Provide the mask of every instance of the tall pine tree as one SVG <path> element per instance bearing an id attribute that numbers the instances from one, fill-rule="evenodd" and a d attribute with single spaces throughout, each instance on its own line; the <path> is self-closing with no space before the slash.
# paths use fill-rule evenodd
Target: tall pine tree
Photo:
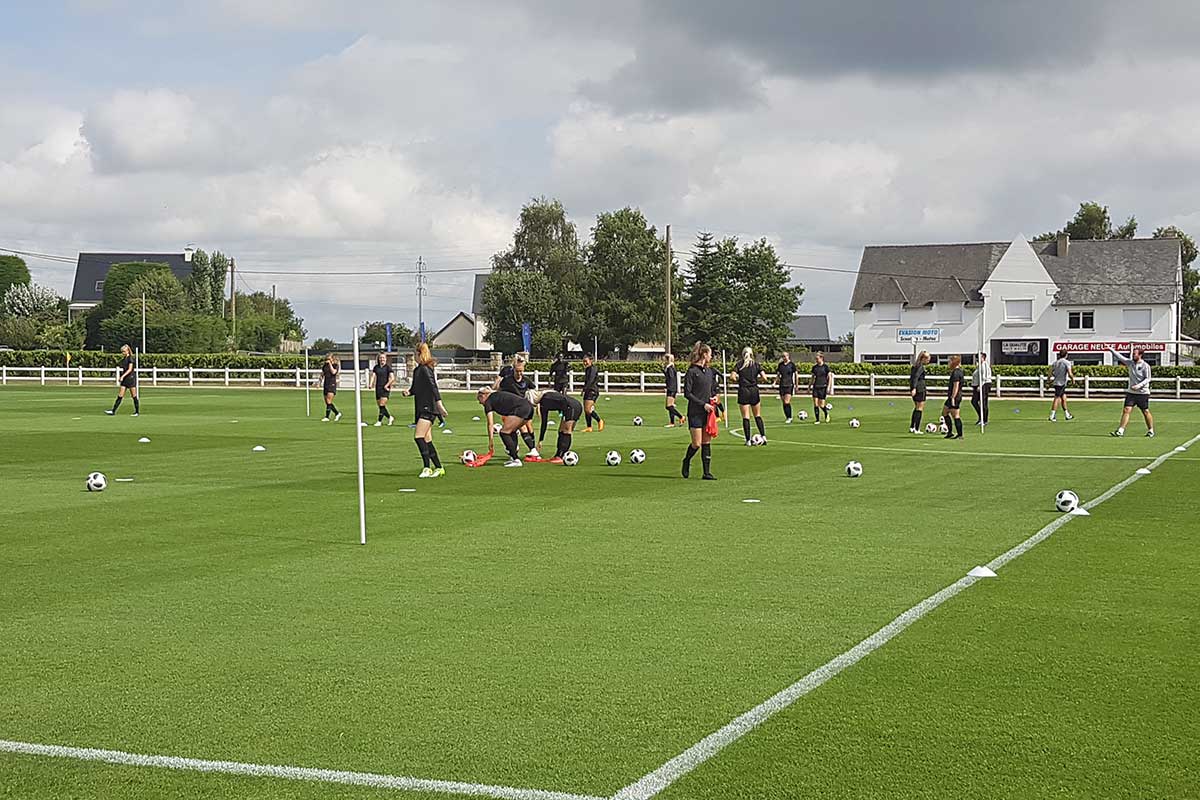
<path id="1" fill-rule="evenodd" d="M 189 303 L 193 311 L 200 314 L 213 314 L 212 299 L 212 273 L 210 260 L 208 255 L 203 249 L 197 249 L 192 255 L 192 272 L 186 286 Z"/>
<path id="2" fill-rule="evenodd" d="M 220 251 L 214 251 L 211 257 L 210 265 L 211 273 L 211 313 L 223 316 L 225 303 L 225 290 L 226 278 L 229 268 L 229 258 Z"/>

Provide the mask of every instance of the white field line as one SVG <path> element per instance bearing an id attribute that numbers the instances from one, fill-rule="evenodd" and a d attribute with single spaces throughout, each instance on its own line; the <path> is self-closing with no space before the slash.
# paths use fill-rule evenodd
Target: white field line
<path id="1" fill-rule="evenodd" d="M 953 449 L 926 449 L 799 441 L 782 439 L 771 439 L 770 444 L 781 444 L 808 447 L 920 454 L 925 455 L 945 455 L 1034 459 L 1107 460 L 1125 460 L 1144 461 L 1147 456 L 1115 455 L 1047 454 L 1004 452 L 976 451 Z M 941 434 L 933 434 L 933 438 L 940 439 Z"/>
<path id="2" fill-rule="evenodd" d="M 122 751 L 40 744 L 0 740 L 0 752 L 101 762 L 125 766 L 148 767 L 338 784 L 365 786 L 377 788 L 516 800 L 603 800 L 592 796 L 541 790 L 347 771 L 208 760 L 170 756 L 134 754 Z"/>
<path id="3" fill-rule="evenodd" d="M 881 629 L 757 706 L 751 709 L 638 780 L 618 791 L 611 800 L 648 800 L 770 718 L 884 645 L 911 625 L 982 578 L 965 576 L 905 611 Z M 989 562 L 987 566 L 996 571 L 1047 538 L 1075 517 L 1063 514 L 1029 538 Z M 1144 476 L 1135 473 L 1084 505 L 1090 509 L 1104 502 Z M 1152 471 L 1176 453 L 1173 447 L 1148 465 Z M 1199 434 L 1182 446 L 1186 447 L 1200 441 Z"/>

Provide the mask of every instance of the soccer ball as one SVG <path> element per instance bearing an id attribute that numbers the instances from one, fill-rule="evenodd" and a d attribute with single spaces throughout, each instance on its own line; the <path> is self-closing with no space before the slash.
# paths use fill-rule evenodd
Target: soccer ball
<path id="1" fill-rule="evenodd" d="M 639 416 L 635 416 L 632 421 L 634 426 L 643 426 L 643 419 Z"/>
<path id="2" fill-rule="evenodd" d="M 798 418 L 803 421 L 808 419 L 807 411 L 803 410 L 800 410 L 797 415 Z"/>
<path id="3" fill-rule="evenodd" d="M 766 444 L 766 438 L 760 434 L 756 434 L 751 435 L 750 441 L 751 446 L 761 446 Z"/>
<path id="4" fill-rule="evenodd" d="M 630 462 L 634 464 L 642 464 L 646 459 L 646 455 L 644 451 L 640 449 L 635 449 L 629 454 Z"/>
<path id="5" fill-rule="evenodd" d="M 845 468 L 846 475 L 851 478 L 860 478 L 863 472 L 863 467 L 861 463 L 856 461 L 849 461 Z"/>
<path id="6" fill-rule="evenodd" d="M 933 434 L 938 432 L 939 428 L 937 424 L 931 422 L 926 425 L 926 433 Z"/>
<path id="7" fill-rule="evenodd" d="M 477 459 L 477 454 L 473 451 L 468 449 L 462 453 L 460 459 L 463 464 L 473 464 Z"/>
<path id="8" fill-rule="evenodd" d="M 938 431 L 943 434 L 949 433 L 949 426 L 944 422 L 939 425 Z"/>
<path id="9" fill-rule="evenodd" d="M 99 492 L 104 491 L 107 485 L 107 480 L 105 475 L 99 472 L 93 472 L 88 475 L 86 481 L 86 489 L 90 492 Z"/>
<path id="10" fill-rule="evenodd" d="M 1079 497 L 1073 491 L 1067 490 L 1063 490 L 1057 493 L 1055 503 L 1058 510 L 1063 513 L 1068 513 L 1079 507 Z"/>
<path id="11" fill-rule="evenodd" d="M 500 433 L 503 427 L 501 423 L 495 423 L 492 427 L 494 433 Z"/>
<path id="12" fill-rule="evenodd" d="M 578 465 L 579 461 L 579 455 L 574 451 L 567 451 L 562 457 L 563 464 L 566 466 L 571 467 Z"/>
<path id="13" fill-rule="evenodd" d="M 614 450 L 607 452 L 605 460 L 607 465 L 614 467 L 620 465 L 622 459 L 620 453 Z"/>
<path id="14" fill-rule="evenodd" d="M 832 410 L 834 407 L 832 403 L 827 402 L 825 406 L 826 409 Z"/>
<path id="15" fill-rule="evenodd" d="M 860 427 L 860 421 L 856 418 L 849 420 L 849 426 L 852 428 L 856 428 Z"/>

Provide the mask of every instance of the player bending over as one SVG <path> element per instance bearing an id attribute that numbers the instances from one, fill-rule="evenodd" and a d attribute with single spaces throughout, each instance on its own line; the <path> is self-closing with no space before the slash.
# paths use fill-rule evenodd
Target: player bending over
<path id="1" fill-rule="evenodd" d="M 495 432 L 493 428 L 495 415 L 499 415 L 501 419 L 500 436 L 509 458 L 504 467 L 519 467 L 523 465 L 519 455 L 516 432 L 532 419 L 534 412 L 534 406 L 527 398 L 510 393 L 497 391 L 488 386 L 477 392 L 477 400 L 483 405 L 489 442 L 489 453 L 494 452 Z"/>
<path id="2" fill-rule="evenodd" d="M 118 380 L 119 387 L 117 397 L 111 410 L 106 410 L 105 413 L 110 416 L 114 415 L 121 404 L 127 390 L 130 392 L 134 406 L 134 412 L 132 416 L 140 416 L 140 410 L 137 383 L 137 375 L 131 348 L 127 345 L 122 345 L 121 352 L 123 358 L 120 364 L 120 370 Z"/>
<path id="3" fill-rule="evenodd" d="M 679 384 L 678 373 L 673 354 L 667 353 L 664 357 L 665 405 L 669 418 L 669 423 L 664 427 L 671 428 L 675 427 L 677 418 L 682 420 L 683 416 L 676 408 L 676 398 Z"/>
<path id="4" fill-rule="evenodd" d="M 796 365 L 791 360 L 789 352 L 783 352 L 781 360 L 777 366 L 776 371 L 779 392 L 785 416 L 785 424 L 791 424 L 793 419 L 792 404 L 792 397 L 794 390 L 797 373 Z"/>
<path id="5" fill-rule="evenodd" d="M 434 369 L 436 365 L 427 343 L 421 341 L 416 350 L 416 363 L 410 388 L 406 393 L 414 397 L 414 410 L 417 421 L 414 433 L 414 441 L 422 457 L 423 469 L 418 478 L 438 478 L 446 474 L 432 439 L 433 422 L 436 416 L 446 417 L 446 410 L 443 404 Z"/>
<path id="6" fill-rule="evenodd" d="M 322 390 L 326 408 L 322 422 L 329 422 L 332 414 L 335 422 L 339 420 L 342 416 L 334 404 L 334 399 L 336 395 L 338 386 L 338 378 L 340 371 L 340 365 L 336 362 L 332 353 L 328 353 L 321 369 L 323 386 Z"/>
<path id="7" fill-rule="evenodd" d="M 390 364 L 387 354 L 380 352 L 378 357 L 376 366 L 372 368 L 369 388 L 374 388 L 378 411 L 378 417 L 375 426 L 380 427 L 386 417 L 388 426 L 393 425 L 393 418 L 388 408 L 388 402 L 395 383 L 395 370 Z"/>
<path id="8" fill-rule="evenodd" d="M 765 441 L 765 427 L 761 412 L 761 402 L 759 382 L 766 380 L 765 372 L 755 358 L 751 347 L 744 347 L 741 358 L 729 376 L 731 380 L 737 380 L 738 402 L 742 417 L 742 425 L 746 446 L 751 444 L 750 416 L 752 412 L 759 433 Z"/>
<path id="9" fill-rule="evenodd" d="M 536 404 L 540 410 L 541 419 L 540 434 L 538 440 L 538 450 L 542 449 L 546 433 L 550 413 L 556 411 L 561 414 L 561 423 L 559 427 L 555 453 L 549 463 L 562 464 L 562 456 L 571 449 L 573 431 L 576 423 L 583 415 L 583 405 L 577 400 L 557 391 L 545 391 L 536 397 Z"/>
<path id="10" fill-rule="evenodd" d="M 583 382 L 583 404 L 585 424 L 585 432 L 592 432 L 592 419 L 596 421 L 598 431 L 604 431 L 604 421 L 595 409 L 595 405 L 599 398 L 600 393 L 598 372 L 598 368 L 591 355 L 585 355 L 583 361 L 585 367 Z"/>
<path id="11" fill-rule="evenodd" d="M 961 355 L 951 355 L 949 362 L 950 372 L 947 397 L 942 412 L 942 418 L 948 429 L 945 439 L 963 439 L 963 427 L 961 419 L 961 408 L 964 378 L 964 372 L 961 366 Z"/>
<path id="12" fill-rule="evenodd" d="M 696 342 L 690 356 L 690 365 L 684 377 L 684 394 L 688 401 L 687 417 L 691 439 L 681 466 L 681 474 L 686 480 L 690 475 L 690 464 L 696 452 L 701 452 L 704 480 L 716 480 L 711 471 L 711 437 L 707 431 L 708 415 L 716 409 L 716 396 L 709 364 L 712 354 L 711 348 L 701 342 Z"/>
<path id="13" fill-rule="evenodd" d="M 1123 436 L 1133 407 L 1140 408 L 1147 428 L 1146 437 L 1155 437 L 1153 418 L 1149 408 L 1151 376 L 1151 366 L 1144 360 L 1142 348 L 1132 348 L 1131 358 L 1126 358 L 1113 349 L 1109 348 L 1117 360 L 1128 368 L 1128 384 L 1120 424 L 1117 430 L 1113 431 L 1111 435 L 1118 437 Z"/>
<path id="14" fill-rule="evenodd" d="M 813 401 L 815 424 L 820 424 L 822 411 L 824 414 L 825 421 L 829 422 L 829 413 L 827 405 L 827 396 L 832 383 L 832 377 L 830 368 L 825 362 L 823 353 L 819 352 L 815 356 L 815 362 L 811 371 L 811 390 Z"/>
<path id="15" fill-rule="evenodd" d="M 1067 392 L 1068 384 L 1074 382 L 1073 365 L 1067 358 L 1067 350 L 1059 350 L 1057 359 L 1050 368 L 1054 393 L 1048 421 L 1055 422 L 1057 409 L 1061 407 L 1064 412 L 1066 421 L 1074 419 L 1067 407 Z"/>

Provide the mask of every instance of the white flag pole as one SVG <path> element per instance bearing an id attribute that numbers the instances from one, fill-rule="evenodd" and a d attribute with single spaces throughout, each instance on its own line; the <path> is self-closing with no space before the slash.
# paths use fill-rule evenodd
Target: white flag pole
<path id="1" fill-rule="evenodd" d="M 306 417 L 311 417 L 311 403 L 310 398 L 311 378 L 309 360 L 309 351 L 307 347 L 305 351 L 304 381 L 306 397 Z"/>
<path id="2" fill-rule="evenodd" d="M 366 545 L 366 529 L 363 452 L 361 399 L 361 383 L 359 373 L 359 329 L 357 325 L 353 330 L 353 373 L 355 385 L 355 425 L 357 457 L 358 503 L 359 512 L 360 544 Z"/>
<path id="3" fill-rule="evenodd" d="M 722 353 L 722 383 L 724 395 L 724 409 L 725 425 L 728 432 L 729 429 L 729 420 L 730 416 L 729 411 L 728 378 L 728 374 L 726 358 L 726 352 L 723 348 Z"/>

